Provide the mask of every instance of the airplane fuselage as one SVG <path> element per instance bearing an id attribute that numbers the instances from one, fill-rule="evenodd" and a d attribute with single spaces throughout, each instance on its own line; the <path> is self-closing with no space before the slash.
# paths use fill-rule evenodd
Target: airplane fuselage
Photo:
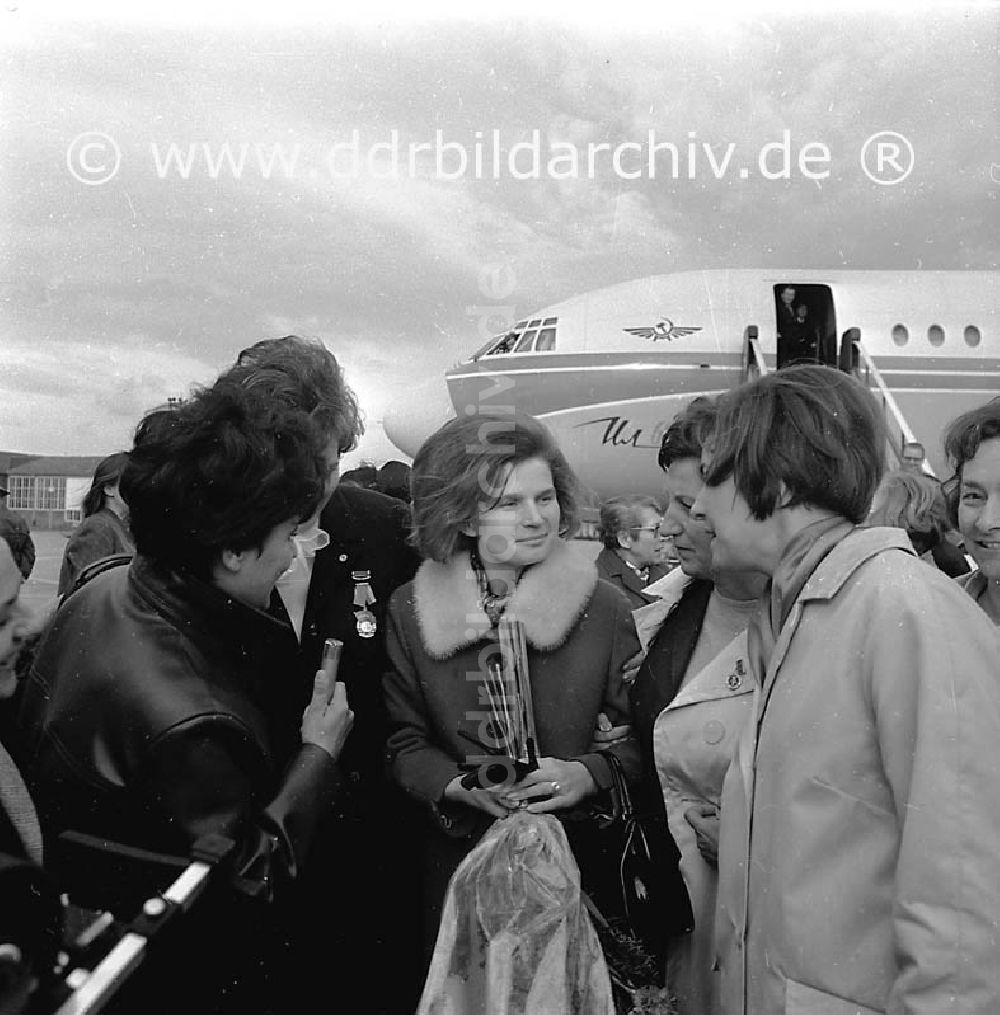
<path id="1" fill-rule="evenodd" d="M 661 493 L 663 481 L 655 460 L 664 429 L 691 397 L 725 391 L 743 381 L 748 329 L 754 329 L 769 370 L 778 366 L 780 290 L 795 287 L 794 305 L 806 304 L 822 357 L 835 361 L 842 334 L 855 328 L 938 475 L 948 475 L 939 438 L 945 423 L 960 412 L 1000 393 L 1000 341 L 997 334 L 997 272 L 776 271 L 734 270 L 689 272 L 645 278 L 590 292 L 547 308 L 521 321 L 446 374 L 451 409 L 458 414 L 469 408 L 516 409 L 536 415 L 550 427 L 582 482 L 599 498 L 625 492 Z M 411 455 L 390 429 L 390 438 Z"/>

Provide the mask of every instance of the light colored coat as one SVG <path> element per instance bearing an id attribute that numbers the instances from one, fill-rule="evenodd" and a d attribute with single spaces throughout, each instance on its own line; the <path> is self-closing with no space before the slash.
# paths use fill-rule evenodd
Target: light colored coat
<path id="1" fill-rule="evenodd" d="M 755 739 L 743 737 L 723 792 L 717 943 L 724 973 L 724 1009 L 728 1015 L 997 1015 L 1000 1000 L 1000 639 L 986 617 L 954 582 L 916 559 L 903 532 L 879 528 L 855 531 L 832 550 L 808 580 L 781 631 L 757 700 Z"/>
<path id="2" fill-rule="evenodd" d="M 719 808 L 720 793 L 739 732 L 745 726 L 752 704 L 754 683 L 748 664 L 746 631 L 737 635 L 723 651 L 689 680 L 657 718 L 653 732 L 653 751 L 663 794 L 669 830 L 681 854 L 679 865 L 691 903 L 695 925 L 693 933 L 674 940 L 667 961 L 667 983 L 682 1015 L 719 1015 L 719 977 L 713 970 L 717 872 L 702 858 L 694 830 L 683 815 L 689 807 L 707 803 Z"/>

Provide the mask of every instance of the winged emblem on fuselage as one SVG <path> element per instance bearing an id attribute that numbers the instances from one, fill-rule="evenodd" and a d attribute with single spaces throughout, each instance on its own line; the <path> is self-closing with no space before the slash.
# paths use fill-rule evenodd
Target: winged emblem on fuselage
<path id="1" fill-rule="evenodd" d="M 669 340 L 686 336 L 703 329 L 699 326 L 676 326 L 669 318 L 663 317 L 654 325 L 634 328 L 623 328 L 625 332 L 654 341 L 661 340 Z"/>

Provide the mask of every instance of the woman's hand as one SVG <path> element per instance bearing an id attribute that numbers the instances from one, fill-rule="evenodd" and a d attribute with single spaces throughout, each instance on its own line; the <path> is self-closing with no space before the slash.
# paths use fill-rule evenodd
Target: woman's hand
<path id="1" fill-rule="evenodd" d="M 705 803 L 686 808 L 683 816 L 695 831 L 698 849 L 706 863 L 713 868 L 718 868 L 718 850 L 720 819 L 718 809 L 711 804 Z"/>
<path id="2" fill-rule="evenodd" d="M 461 785 L 462 776 L 458 776 L 447 785 L 442 795 L 443 800 L 456 803 L 462 803 L 480 810 L 494 817 L 501 818 L 505 817 L 512 811 L 517 809 L 516 805 L 507 804 L 501 794 L 505 793 L 507 788 L 502 785 L 496 788 L 486 789 L 477 788 L 467 789 Z"/>
<path id="3" fill-rule="evenodd" d="M 602 712 L 598 716 L 590 751 L 600 751 L 627 739 L 631 736 L 632 728 L 629 724 L 614 726 L 606 713 Z"/>
<path id="4" fill-rule="evenodd" d="M 630 686 L 634 681 L 643 662 L 646 654 L 645 650 L 641 650 L 631 657 L 623 663 L 622 679 L 626 686 Z"/>
<path id="5" fill-rule="evenodd" d="M 335 760 L 339 757 L 354 721 L 354 714 L 349 707 L 346 688 L 343 682 L 336 681 L 331 694 L 331 677 L 322 669 L 316 672 L 312 697 L 303 714 L 301 730 L 302 741 L 319 747 L 325 751 Z"/>
<path id="6" fill-rule="evenodd" d="M 597 783 L 583 762 L 544 757 L 539 760 L 539 767 L 528 775 L 507 792 L 506 798 L 514 808 L 524 807 L 529 813 L 545 813 L 570 808 L 597 792 Z"/>

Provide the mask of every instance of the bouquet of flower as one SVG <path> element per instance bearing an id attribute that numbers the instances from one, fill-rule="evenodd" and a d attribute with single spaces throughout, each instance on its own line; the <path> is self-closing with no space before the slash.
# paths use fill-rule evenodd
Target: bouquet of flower
<path id="1" fill-rule="evenodd" d="M 551 816 L 520 812 L 495 822 L 456 870 L 449 885 L 434 954 L 417 1015 L 615 1015 L 612 989 L 598 937 L 582 902 L 578 870 L 560 821 Z"/>

